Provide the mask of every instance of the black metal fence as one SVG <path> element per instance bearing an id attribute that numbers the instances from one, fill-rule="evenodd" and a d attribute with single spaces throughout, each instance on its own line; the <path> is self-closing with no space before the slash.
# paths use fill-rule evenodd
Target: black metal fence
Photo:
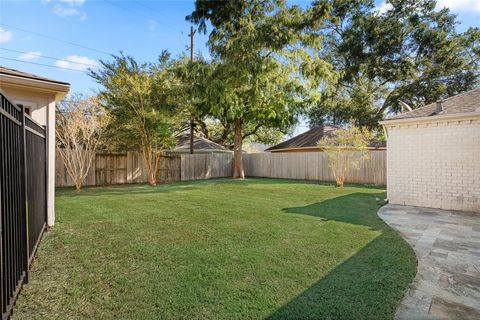
<path id="1" fill-rule="evenodd" d="M 26 114 L 23 109 L 11 102 L 4 94 L 0 92 L 1 97 L 0 116 L 0 211 L 1 215 L 0 224 L 0 273 L 1 277 L 0 296 L 2 319 L 8 319 L 22 285 L 28 281 L 28 269 L 35 252 L 36 247 L 46 226 L 47 209 L 46 205 L 47 193 L 46 137 L 45 129 Z"/>

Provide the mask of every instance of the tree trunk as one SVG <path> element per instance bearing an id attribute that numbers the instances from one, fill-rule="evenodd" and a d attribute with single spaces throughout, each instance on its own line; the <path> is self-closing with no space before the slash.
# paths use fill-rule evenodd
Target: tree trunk
<path id="1" fill-rule="evenodd" d="M 152 147 L 144 147 L 142 151 L 147 169 L 147 179 L 149 184 L 153 186 L 157 185 L 156 184 L 156 168 L 155 164 L 156 158 L 154 154 L 154 151 L 150 148 Z"/>
<path id="2" fill-rule="evenodd" d="M 155 186 L 156 184 L 156 180 L 155 176 L 153 172 L 153 170 L 151 170 L 148 174 L 148 182 L 151 186 Z"/>
<path id="3" fill-rule="evenodd" d="M 244 178 L 244 173 L 242 159 L 242 123 L 243 123 L 242 119 L 235 119 L 234 138 L 234 167 L 233 178 L 245 179 Z"/>

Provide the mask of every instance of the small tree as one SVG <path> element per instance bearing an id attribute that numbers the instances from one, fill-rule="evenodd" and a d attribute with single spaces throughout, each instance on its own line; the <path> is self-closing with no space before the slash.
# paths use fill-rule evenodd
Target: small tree
<path id="1" fill-rule="evenodd" d="M 56 134 L 56 143 L 63 162 L 68 173 L 75 185 L 77 192 L 80 192 L 82 186 L 87 176 L 93 160 L 98 145 L 101 141 L 103 133 L 108 123 L 109 118 L 108 115 L 98 102 L 96 97 L 92 97 L 86 98 L 80 95 L 78 95 L 69 100 L 62 101 L 61 110 L 57 117 Z"/>
<path id="2" fill-rule="evenodd" d="M 148 173 L 148 181 L 150 185 L 155 185 L 157 181 L 157 176 L 160 159 L 163 151 L 173 146 L 176 142 L 174 134 L 179 122 L 178 108 L 174 89 L 178 87 L 175 76 L 171 68 L 171 62 L 170 55 L 165 51 L 160 55 L 158 63 L 137 63 L 133 57 L 122 55 L 113 57 L 113 62 L 100 61 L 103 67 L 95 71 L 90 70 L 90 75 L 103 87 L 100 91 L 100 96 L 112 118 L 108 131 L 110 139 L 109 143 L 120 149 L 141 149 Z"/>
<path id="3" fill-rule="evenodd" d="M 349 127 L 351 128 L 337 130 L 332 136 L 325 138 L 319 141 L 318 146 L 327 154 L 329 166 L 332 170 L 338 187 L 342 187 L 344 184 L 347 172 L 352 169 L 358 170 L 362 161 L 367 160 L 369 156 L 367 150 L 368 145 L 371 140 L 372 135 L 369 131 L 363 130 L 355 126 Z"/>

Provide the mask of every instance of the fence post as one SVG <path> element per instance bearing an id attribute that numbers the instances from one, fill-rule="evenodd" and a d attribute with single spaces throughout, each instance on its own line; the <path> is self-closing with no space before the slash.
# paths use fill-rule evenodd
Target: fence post
<path id="1" fill-rule="evenodd" d="M 24 268 L 25 272 L 24 283 L 28 283 L 29 254 L 29 244 L 28 225 L 29 221 L 28 216 L 27 189 L 27 178 L 26 155 L 26 136 L 25 113 L 25 108 L 22 104 L 21 109 L 21 140 L 22 148 L 20 148 L 20 155 L 21 159 L 20 163 L 21 183 L 21 196 L 22 211 L 25 217 L 25 222 L 22 227 L 22 232 L 24 236 L 25 243 L 24 247 L 25 251 L 25 257 Z"/>
<path id="2" fill-rule="evenodd" d="M 3 254 L 4 256 L 3 247 L 3 227 L 1 213 L 0 211 L 0 314 L 3 316 L 6 308 L 6 303 L 4 307 L 4 294 L 6 295 L 6 292 L 4 293 L 4 280 L 5 274 L 3 268 Z M 3 146 L 4 143 L 3 138 L 0 141 L 2 145 L 0 145 L 0 155 L 4 158 L 3 151 Z M 0 181 L 0 209 L 1 211 L 2 205 L 2 184 Z M 3 96 L 0 96 L 0 110 L 3 110 L 3 106 L 4 102 Z M 0 124 L 0 131 L 3 134 L 1 123 Z M 1 164 L 1 158 L 0 161 Z M 1 122 L 1 117 L 0 120 Z"/>
<path id="3" fill-rule="evenodd" d="M 49 140 L 48 136 L 49 132 L 48 129 L 48 125 L 44 125 L 44 129 L 45 137 L 44 141 L 45 147 L 45 200 L 45 220 L 46 226 L 47 226 L 45 230 L 48 230 L 48 199 L 49 191 L 48 186 L 50 177 L 49 176 L 49 149 L 48 151 L 49 145 Z M 54 157 L 56 157 L 56 152 L 55 150 Z"/>

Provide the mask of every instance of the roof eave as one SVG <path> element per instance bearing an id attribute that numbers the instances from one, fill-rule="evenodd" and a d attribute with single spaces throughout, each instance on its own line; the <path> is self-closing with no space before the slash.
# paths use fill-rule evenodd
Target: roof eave
<path id="1" fill-rule="evenodd" d="M 423 117 L 417 117 L 398 119 L 388 119 L 378 122 L 384 126 L 388 126 L 400 124 L 405 124 L 412 123 L 410 124 L 418 123 L 435 122 L 439 122 L 457 120 L 461 120 L 480 119 L 480 112 L 469 112 L 449 114 L 443 114 L 431 116 Z"/>
<path id="2" fill-rule="evenodd" d="M 310 146 L 308 147 L 304 147 L 286 148 L 270 150 L 265 150 L 265 152 L 277 153 L 278 152 L 297 151 L 318 151 L 319 153 L 323 149 L 317 146 Z M 384 150 L 387 148 L 385 147 L 378 147 L 368 146 L 367 149 L 370 150 Z"/>
<path id="3" fill-rule="evenodd" d="M 7 74 L 2 73 L 0 76 L 0 82 L 3 85 L 12 87 L 21 88 L 36 89 L 34 90 L 55 94 L 58 100 L 62 98 L 69 92 L 70 88 L 70 84 L 66 83 L 35 79 L 18 76 Z"/>

